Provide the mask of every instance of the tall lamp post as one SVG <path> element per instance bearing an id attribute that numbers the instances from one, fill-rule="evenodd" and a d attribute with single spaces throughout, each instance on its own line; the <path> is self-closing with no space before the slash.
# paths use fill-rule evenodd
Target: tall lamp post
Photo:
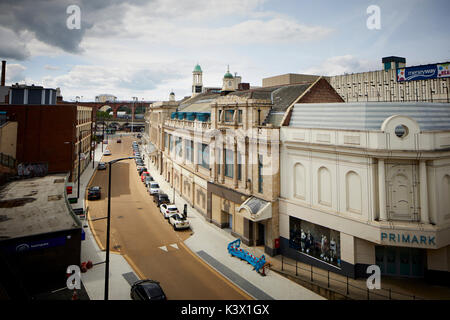
<path id="1" fill-rule="evenodd" d="M 133 159 L 133 157 L 124 157 L 126 158 L 121 158 L 109 161 L 108 164 L 109 164 L 108 197 L 107 222 L 106 239 L 106 249 L 105 272 L 105 285 L 104 300 L 108 300 L 109 286 L 109 264 L 110 258 L 109 260 L 110 240 L 110 235 L 111 201 L 111 179 L 112 165 L 117 162 L 124 160 Z"/>

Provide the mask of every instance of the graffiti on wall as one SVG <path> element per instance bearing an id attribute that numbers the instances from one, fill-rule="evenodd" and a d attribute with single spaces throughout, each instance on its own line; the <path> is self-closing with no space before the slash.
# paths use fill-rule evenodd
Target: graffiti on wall
<path id="1" fill-rule="evenodd" d="M 18 174 L 19 176 L 26 177 L 40 177 L 45 176 L 48 172 L 48 163 L 20 163 L 17 168 Z"/>

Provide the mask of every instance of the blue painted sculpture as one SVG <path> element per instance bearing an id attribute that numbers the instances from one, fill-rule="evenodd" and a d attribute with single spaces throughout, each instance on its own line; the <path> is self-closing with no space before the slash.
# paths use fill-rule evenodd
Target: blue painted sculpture
<path id="1" fill-rule="evenodd" d="M 265 264 L 266 263 L 265 256 L 263 255 L 259 258 L 256 257 L 251 254 L 247 251 L 240 248 L 241 240 L 238 238 L 228 244 L 228 251 L 230 255 L 235 256 L 243 260 L 245 260 L 252 265 L 257 272 L 261 271 L 260 270 Z"/>

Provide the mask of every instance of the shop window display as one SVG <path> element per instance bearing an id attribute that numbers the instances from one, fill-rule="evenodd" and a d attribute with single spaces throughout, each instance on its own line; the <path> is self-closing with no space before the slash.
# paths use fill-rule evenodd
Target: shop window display
<path id="1" fill-rule="evenodd" d="M 333 230 L 301 220 L 291 216 L 290 219 L 290 233 L 289 246 L 294 249 L 325 262 L 340 267 L 341 263 L 340 256 L 340 232 Z"/>

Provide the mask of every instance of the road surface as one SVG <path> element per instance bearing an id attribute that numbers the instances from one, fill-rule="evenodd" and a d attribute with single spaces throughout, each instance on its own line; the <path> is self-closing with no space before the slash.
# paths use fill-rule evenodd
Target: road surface
<path id="1" fill-rule="evenodd" d="M 112 168 L 111 207 L 111 238 L 110 247 L 112 251 L 119 252 L 125 256 L 139 276 L 159 281 L 168 298 L 173 299 L 215 300 L 230 299 L 239 300 L 252 298 L 218 273 L 189 250 L 183 243 L 191 234 L 192 230 L 175 231 L 156 207 L 137 173 L 135 162 L 131 159 L 115 163 Z M 107 217 L 108 169 L 95 172 L 89 186 L 100 186 L 102 191 L 101 200 L 88 201 L 90 219 Z M 104 156 L 101 161 L 108 161 L 118 158 L 132 156 L 131 142 L 138 139 L 128 136 L 122 136 L 122 143 L 116 143 L 115 139 L 110 139 L 108 149 L 112 152 L 112 156 Z M 105 248 L 106 237 L 106 219 L 89 222 L 100 248 Z"/>

